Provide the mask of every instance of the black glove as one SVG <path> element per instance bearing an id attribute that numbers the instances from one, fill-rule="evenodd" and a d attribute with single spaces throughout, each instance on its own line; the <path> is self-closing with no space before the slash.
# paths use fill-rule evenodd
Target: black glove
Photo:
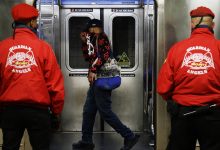
<path id="1" fill-rule="evenodd" d="M 57 115 L 51 114 L 51 129 L 55 131 L 59 129 L 60 128 L 60 124 L 61 120 L 59 115 Z"/>

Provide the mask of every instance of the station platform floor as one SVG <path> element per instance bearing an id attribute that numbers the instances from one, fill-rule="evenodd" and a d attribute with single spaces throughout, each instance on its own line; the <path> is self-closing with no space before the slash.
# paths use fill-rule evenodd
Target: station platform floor
<path id="1" fill-rule="evenodd" d="M 115 132 L 106 132 L 104 133 L 102 132 L 98 133 L 94 133 L 93 136 L 93 140 L 95 145 L 95 149 L 93 150 L 120 150 L 120 149 L 123 145 L 123 139 L 120 135 Z M 72 150 L 72 143 L 79 142 L 77 141 L 81 139 L 81 133 L 79 132 L 65 132 L 67 133 L 60 132 L 56 132 L 58 133 L 54 133 L 52 137 L 52 143 L 50 149 L 51 150 Z M 140 134 L 140 138 L 138 142 L 132 149 L 133 150 L 154 150 L 154 149 L 152 145 L 150 147 L 149 142 L 149 136 L 145 133 L 137 133 Z"/>

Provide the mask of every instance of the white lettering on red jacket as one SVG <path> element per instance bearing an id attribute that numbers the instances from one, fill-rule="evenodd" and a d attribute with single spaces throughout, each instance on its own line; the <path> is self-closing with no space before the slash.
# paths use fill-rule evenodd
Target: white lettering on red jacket
<path id="1" fill-rule="evenodd" d="M 31 71 L 31 66 L 33 65 L 37 66 L 37 64 L 35 60 L 34 54 L 33 53 L 32 48 L 25 45 L 16 45 L 9 48 L 9 51 L 7 59 L 6 66 L 4 67 L 11 66 L 12 68 L 12 72 L 17 73 L 26 73 Z"/>
<path id="2" fill-rule="evenodd" d="M 215 69 L 214 64 L 213 58 L 209 48 L 201 46 L 192 46 L 187 49 L 182 64 L 181 68 L 185 66 L 189 68 L 187 71 L 187 73 L 196 75 L 200 75 L 208 73 L 208 68 L 211 67 Z"/>

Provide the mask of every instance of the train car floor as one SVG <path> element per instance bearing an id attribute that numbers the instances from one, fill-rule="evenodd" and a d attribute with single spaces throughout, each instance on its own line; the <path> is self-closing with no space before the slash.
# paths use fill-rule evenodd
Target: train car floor
<path id="1" fill-rule="evenodd" d="M 95 149 L 93 150 L 120 150 L 123 144 L 123 138 L 118 134 L 114 132 L 108 132 L 106 133 L 94 133 L 93 138 L 95 146 Z M 58 133 L 54 133 L 52 137 L 52 141 L 51 145 L 50 150 L 72 150 L 72 143 L 75 142 L 79 142 L 77 141 L 81 139 L 81 133 L 79 132 L 73 132 L 69 133 L 57 132 Z M 149 146 L 147 141 L 149 141 L 148 136 L 146 133 L 140 133 L 141 136 L 138 142 L 132 149 L 133 150 L 154 150 L 154 148 Z"/>

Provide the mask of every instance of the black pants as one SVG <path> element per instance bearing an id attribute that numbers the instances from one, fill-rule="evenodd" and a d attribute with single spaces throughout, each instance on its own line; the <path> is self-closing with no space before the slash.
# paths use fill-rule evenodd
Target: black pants
<path id="1" fill-rule="evenodd" d="M 7 106 L 2 109 L 2 122 L 3 142 L 3 146 L 2 150 L 19 150 L 20 145 L 22 137 L 23 137 L 24 130 L 27 129 L 29 135 L 29 139 L 32 146 L 33 150 L 49 150 L 50 130 L 50 120 L 49 111 L 45 109 L 32 108 L 24 106 Z"/>
<path id="2" fill-rule="evenodd" d="M 219 139 L 220 135 L 220 109 L 218 108 L 214 108 L 216 109 L 209 110 L 200 114 L 184 117 L 178 117 L 176 116 L 171 118 L 171 131 L 170 140 L 167 147 L 167 150 L 195 150 L 196 142 L 198 139 L 200 146 L 200 150 L 220 150 L 220 143 Z"/>

